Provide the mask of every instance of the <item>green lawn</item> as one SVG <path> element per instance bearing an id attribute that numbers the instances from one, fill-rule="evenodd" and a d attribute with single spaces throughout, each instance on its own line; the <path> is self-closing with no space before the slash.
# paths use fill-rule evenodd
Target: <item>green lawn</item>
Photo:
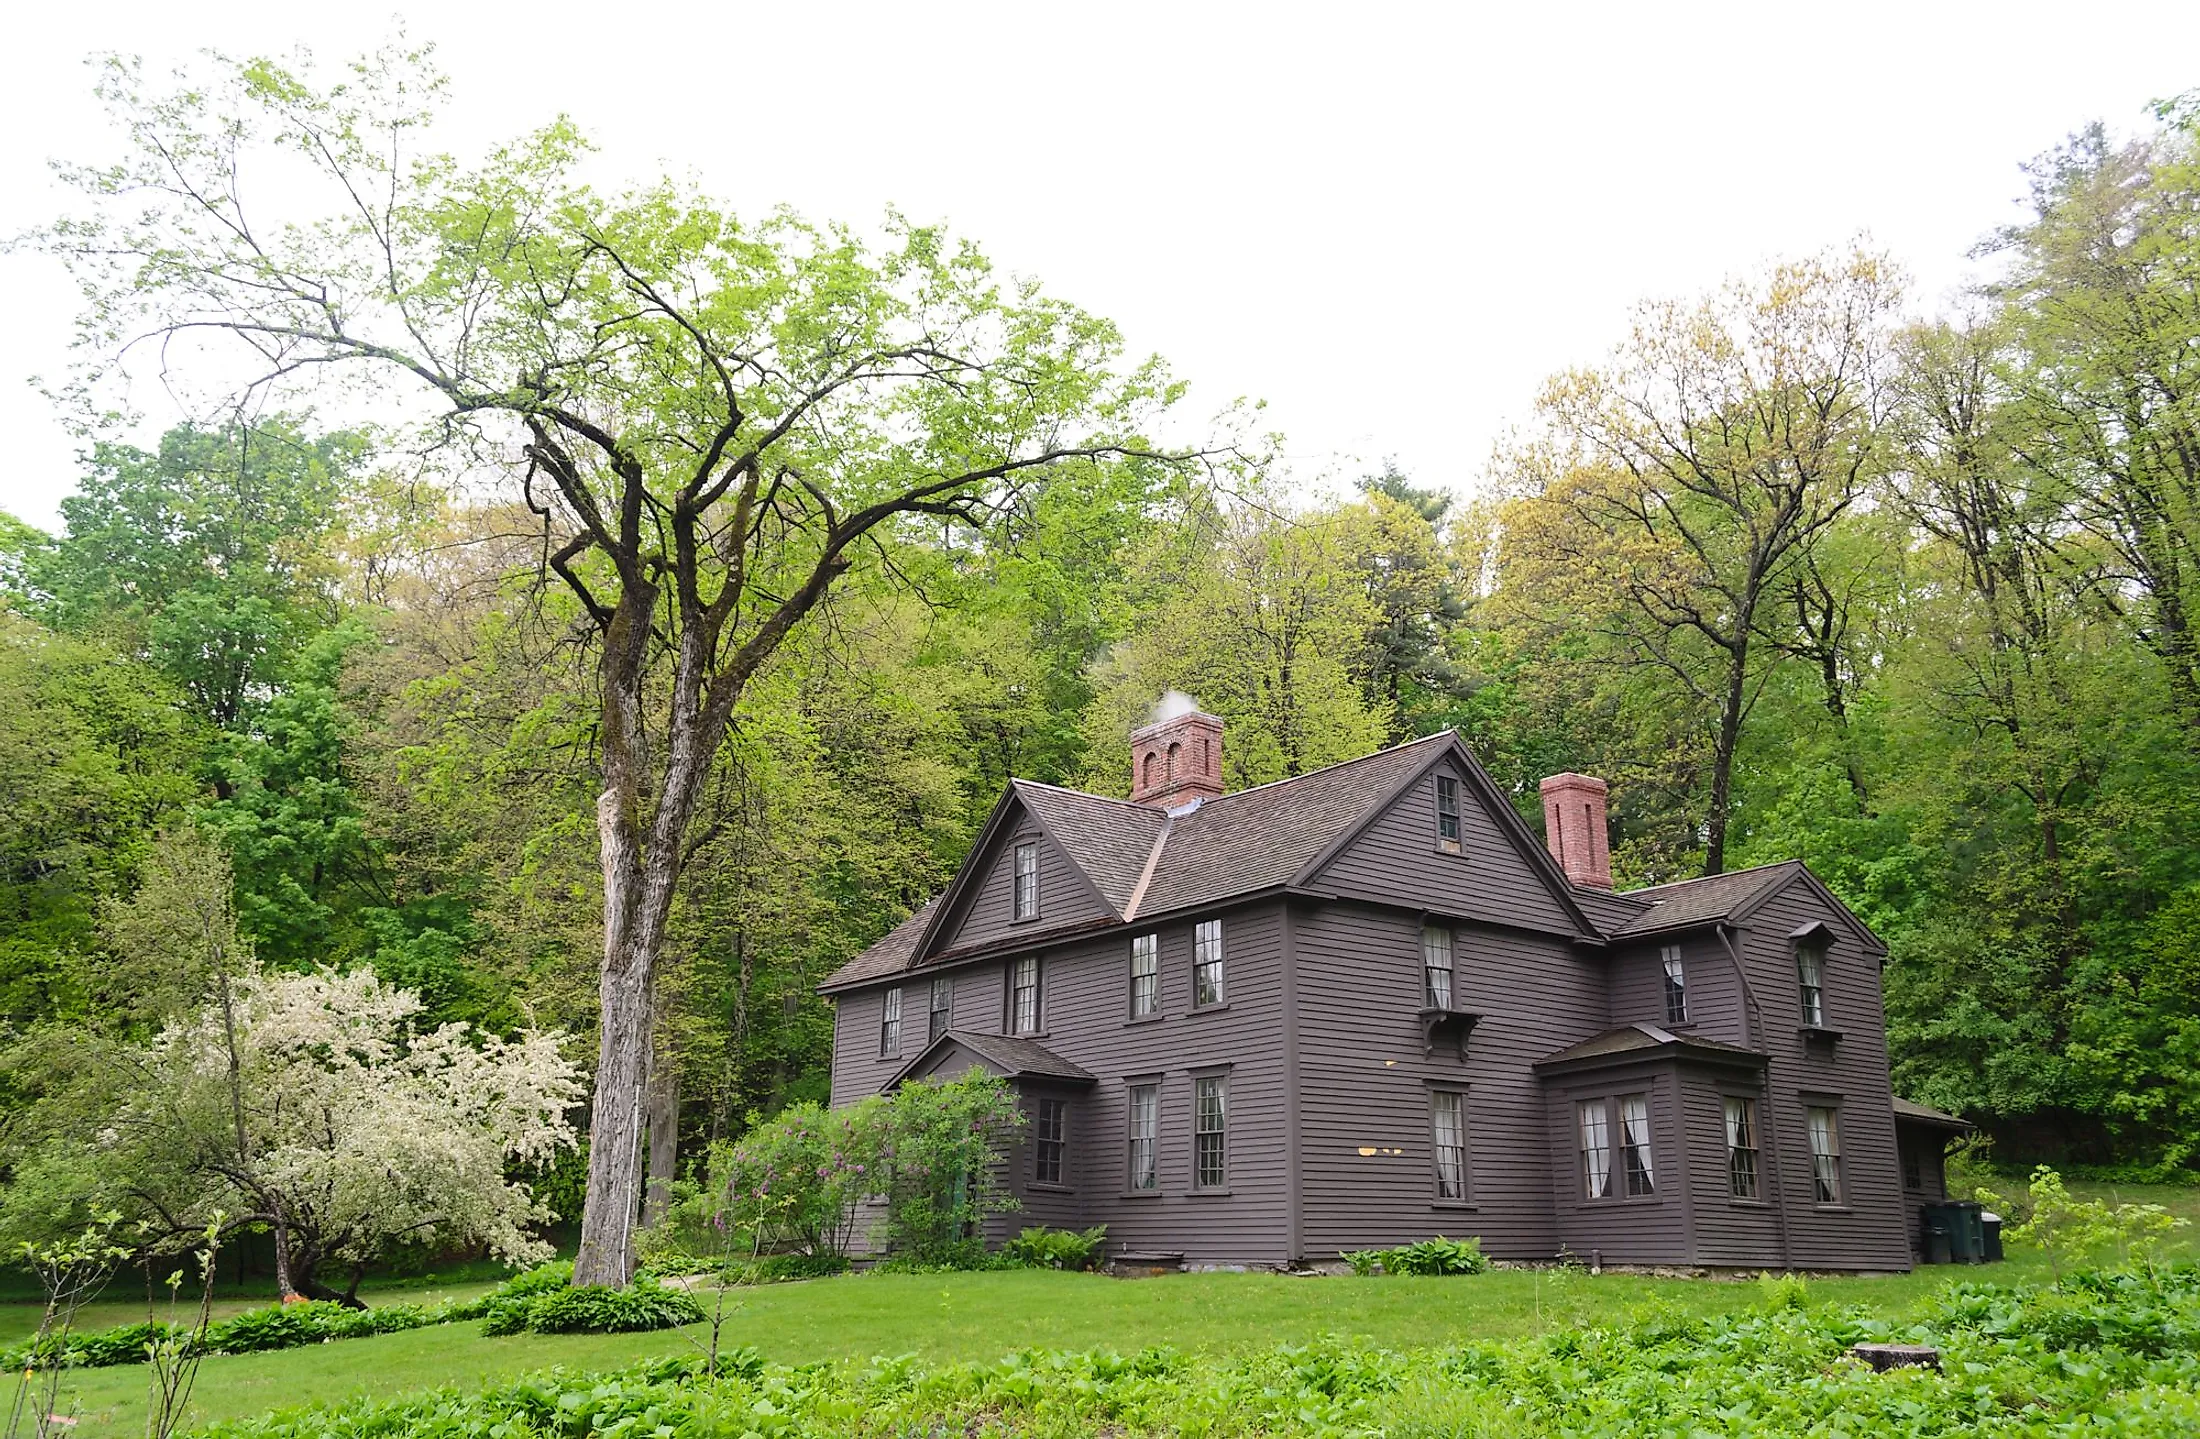
<path id="1" fill-rule="evenodd" d="M 1470 1279 L 1422 1280 L 1288 1277 L 1268 1274 L 1195 1274 L 1136 1280 L 1026 1271 L 935 1276 L 863 1275 L 729 1291 L 724 1343 L 753 1346 L 771 1360 L 794 1362 L 912 1353 L 934 1361 L 991 1360 L 1020 1347 L 1133 1350 L 1156 1343 L 1206 1353 L 1269 1347 L 1335 1334 L 1398 1348 L 1439 1347 L 1470 1337 L 1515 1335 L 1586 1322 L 1611 1322 L 1658 1304 L 1704 1313 L 1755 1303 L 1755 1285 L 1734 1282 L 1503 1270 Z M 201 1372 L 191 1419 L 202 1422 L 358 1394 L 386 1396 L 442 1385 L 476 1386 L 552 1365 L 601 1370 L 655 1355 L 694 1353 L 707 1337 L 701 1328 L 647 1335 L 482 1337 L 478 1321 L 260 1355 L 209 1358 Z M 2044 1278 L 2045 1262 L 2021 1253 L 2009 1263 L 1984 1270 L 1925 1269 L 1906 1276 L 1814 1280 L 1813 1303 L 1859 1303 L 1897 1315 L 1953 1278 Z M 75 1372 L 65 1379 L 63 1411 L 76 1413 L 84 1437 L 143 1433 L 144 1370 L 130 1367 Z M 2184 1215 L 2200 1215 L 2200 1190 L 2125 1188 L 2118 1197 L 2171 1203 Z M 417 1302 L 479 1290 L 477 1285 L 378 1291 L 371 1299 Z M 0 1333 L 18 1339 L 36 1324 L 34 1307 L 0 1305 Z M 101 1305 L 91 1326 L 143 1318 L 143 1306 Z"/>

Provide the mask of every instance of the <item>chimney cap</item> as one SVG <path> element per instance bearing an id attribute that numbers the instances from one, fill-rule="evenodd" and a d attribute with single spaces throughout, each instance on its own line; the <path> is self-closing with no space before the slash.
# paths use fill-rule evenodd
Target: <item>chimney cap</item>
<path id="1" fill-rule="evenodd" d="M 1604 779 L 1574 772 L 1562 772 L 1542 779 L 1539 788 L 1541 792 L 1566 789 L 1584 789 L 1599 793 L 1608 793 L 1609 785 Z"/>

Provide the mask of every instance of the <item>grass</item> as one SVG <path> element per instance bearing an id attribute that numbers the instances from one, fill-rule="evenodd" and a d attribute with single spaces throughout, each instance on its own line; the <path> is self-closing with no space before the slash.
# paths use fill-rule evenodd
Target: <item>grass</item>
<path id="1" fill-rule="evenodd" d="M 1217 1355 L 1341 1335 L 1395 1348 L 1442 1348 L 1470 1338 L 1511 1336 L 1616 1319 L 1658 1304 L 1697 1314 L 1745 1308 L 1759 1301 L 1754 1284 L 1621 1275 L 1502 1270 L 1469 1279 L 1299 1278 L 1268 1274 L 1190 1274 L 1132 1281 L 1035 1271 L 942 1275 L 862 1275 L 728 1291 L 724 1345 L 751 1345 L 771 1360 L 789 1363 L 910 1353 L 929 1361 L 991 1360 L 1018 1348 L 1135 1350 L 1155 1343 Z M 657 1355 L 699 1352 L 708 1328 L 640 1335 L 482 1337 L 478 1321 L 265 1354 L 211 1357 L 201 1370 L 190 1419 L 197 1424 L 356 1395 L 386 1397 L 443 1385 L 476 1387 L 553 1365 L 603 1370 Z M 2021 1252 L 1992 1270 L 1924 1269 L 1908 1275 L 1813 1280 L 1811 1304 L 1862 1304 L 1887 1315 L 1903 1314 L 1952 1278 L 1986 1277 L 2006 1283 L 2047 1276 L 2043 1258 Z M 62 1411 L 75 1413 L 83 1439 L 144 1432 L 145 1374 L 141 1366 L 73 1372 L 64 1379 Z M 2200 1218 L 2200 1189 L 2122 1186 L 2117 1198 L 2167 1203 L 2187 1217 Z M 370 1302 L 422 1302 L 480 1291 L 480 1282 L 436 1290 L 408 1287 L 369 1291 Z M 18 1339 L 36 1325 L 35 1307 L 0 1304 L 0 1333 Z M 107 1303 L 86 1328 L 144 1318 L 143 1304 Z M 222 1301 L 231 1310 L 252 1302 L 241 1296 Z"/>

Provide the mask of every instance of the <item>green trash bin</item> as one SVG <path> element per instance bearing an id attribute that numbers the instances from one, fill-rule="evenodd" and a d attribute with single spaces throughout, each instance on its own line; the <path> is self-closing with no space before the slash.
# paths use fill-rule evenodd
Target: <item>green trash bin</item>
<path id="1" fill-rule="evenodd" d="M 1965 1263 L 1985 1262 L 1987 1248 L 1982 1204 L 1974 1201 L 1945 1201 L 1923 1206 L 1924 1221 L 1928 1240 L 1929 1263 L 1937 1250 L 1935 1231 L 1945 1231 L 1948 1262 Z"/>

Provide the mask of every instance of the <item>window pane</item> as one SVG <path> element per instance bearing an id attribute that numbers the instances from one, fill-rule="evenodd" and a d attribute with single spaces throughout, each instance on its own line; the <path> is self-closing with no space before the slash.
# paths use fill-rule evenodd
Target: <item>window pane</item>
<path id="1" fill-rule="evenodd" d="M 1820 1026 L 1824 1025 L 1824 1013 L 1822 979 L 1822 954 L 1814 948 L 1805 947 L 1797 950 L 1803 1021 L 1805 1025 Z"/>
<path id="2" fill-rule="evenodd" d="M 1226 1081 L 1220 1076 L 1201 1078 L 1196 1081 L 1195 1134 L 1195 1186 L 1201 1188 L 1218 1188 L 1226 1186 Z"/>
<path id="3" fill-rule="evenodd" d="M 1133 938 L 1131 950 L 1131 1014 L 1134 1019 L 1158 1013 L 1158 936 L 1149 934 Z"/>
<path id="4" fill-rule="evenodd" d="M 1014 918 L 1021 920 L 1036 917 L 1038 913 L 1038 847 L 1035 842 L 1016 846 L 1014 856 Z"/>
<path id="5" fill-rule="evenodd" d="M 1422 934 L 1427 1003 L 1433 1008 L 1451 1009 L 1453 996 L 1453 935 L 1450 930 L 1434 927 L 1424 927 Z"/>
<path id="6" fill-rule="evenodd" d="M 885 991 L 882 1003 L 880 1038 L 880 1053 L 885 1056 L 892 1056 L 899 1053 L 902 991 L 897 987 Z"/>
<path id="7" fill-rule="evenodd" d="M 1725 1101 L 1725 1109 L 1731 1197 L 1754 1200 L 1757 1196 L 1757 1144 L 1754 1100 L 1730 1096 Z"/>
<path id="8" fill-rule="evenodd" d="M 1064 1182 L 1066 1142 L 1066 1101 L 1053 1098 L 1042 1098 L 1039 1102 L 1035 1129 L 1034 1178 L 1039 1183 L 1059 1184 Z"/>
<path id="9" fill-rule="evenodd" d="M 928 1032 L 928 1042 L 938 1039 L 949 1030 L 952 1019 L 952 980 L 945 977 L 933 979 L 930 986 Z"/>
<path id="10" fill-rule="evenodd" d="M 1158 1086 L 1138 1084 L 1130 1089 L 1130 1132 L 1129 1139 L 1130 1163 L 1129 1184 L 1133 1190 L 1151 1190 L 1158 1187 L 1156 1156 L 1158 1113 Z"/>
<path id="11" fill-rule="evenodd" d="M 1458 783 L 1454 777 L 1438 776 L 1436 786 L 1439 842 L 1446 847 L 1454 849 L 1459 847 L 1461 834 L 1458 801 Z"/>
<path id="12" fill-rule="evenodd" d="M 1841 1202 L 1837 1111 L 1829 1107 L 1813 1107 L 1808 1110 L 1808 1124 L 1812 1154 L 1815 1201 L 1820 1204 L 1837 1204 Z"/>
<path id="13" fill-rule="evenodd" d="M 1221 923 L 1218 919 L 1199 923 L 1195 929 L 1194 976 L 1194 1006 L 1222 1003 L 1225 996 L 1224 963 Z"/>
<path id="14" fill-rule="evenodd" d="M 1463 1199 L 1465 1195 L 1465 1155 L 1462 1094 L 1450 1091 L 1433 1091 L 1431 1097 L 1433 1151 L 1438 1199 Z"/>
<path id="15" fill-rule="evenodd" d="M 1663 973 L 1665 1012 L 1668 1024 L 1687 1023 L 1684 969 L 1679 945 L 1664 946 L 1661 956 Z"/>
<path id="16" fill-rule="evenodd" d="M 1579 1108 L 1582 1162 L 1586 1197 L 1594 1199 L 1607 1197 L 1610 1193 L 1610 1141 L 1606 1101 L 1601 1100 L 1582 1102 Z"/>
<path id="17" fill-rule="evenodd" d="M 1040 1024 L 1039 960 L 1035 955 L 1016 960 L 1012 970 L 1012 1032 L 1019 1034 L 1038 1032 Z"/>
<path id="18" fill-rule="evenodd" d="M 1630 1095 L 1620 1101 L 1622 1153 L 1628 1194 L 1633 1197 L 1654 1194 L 1654 1172 L 1646 1095 Z"/>

